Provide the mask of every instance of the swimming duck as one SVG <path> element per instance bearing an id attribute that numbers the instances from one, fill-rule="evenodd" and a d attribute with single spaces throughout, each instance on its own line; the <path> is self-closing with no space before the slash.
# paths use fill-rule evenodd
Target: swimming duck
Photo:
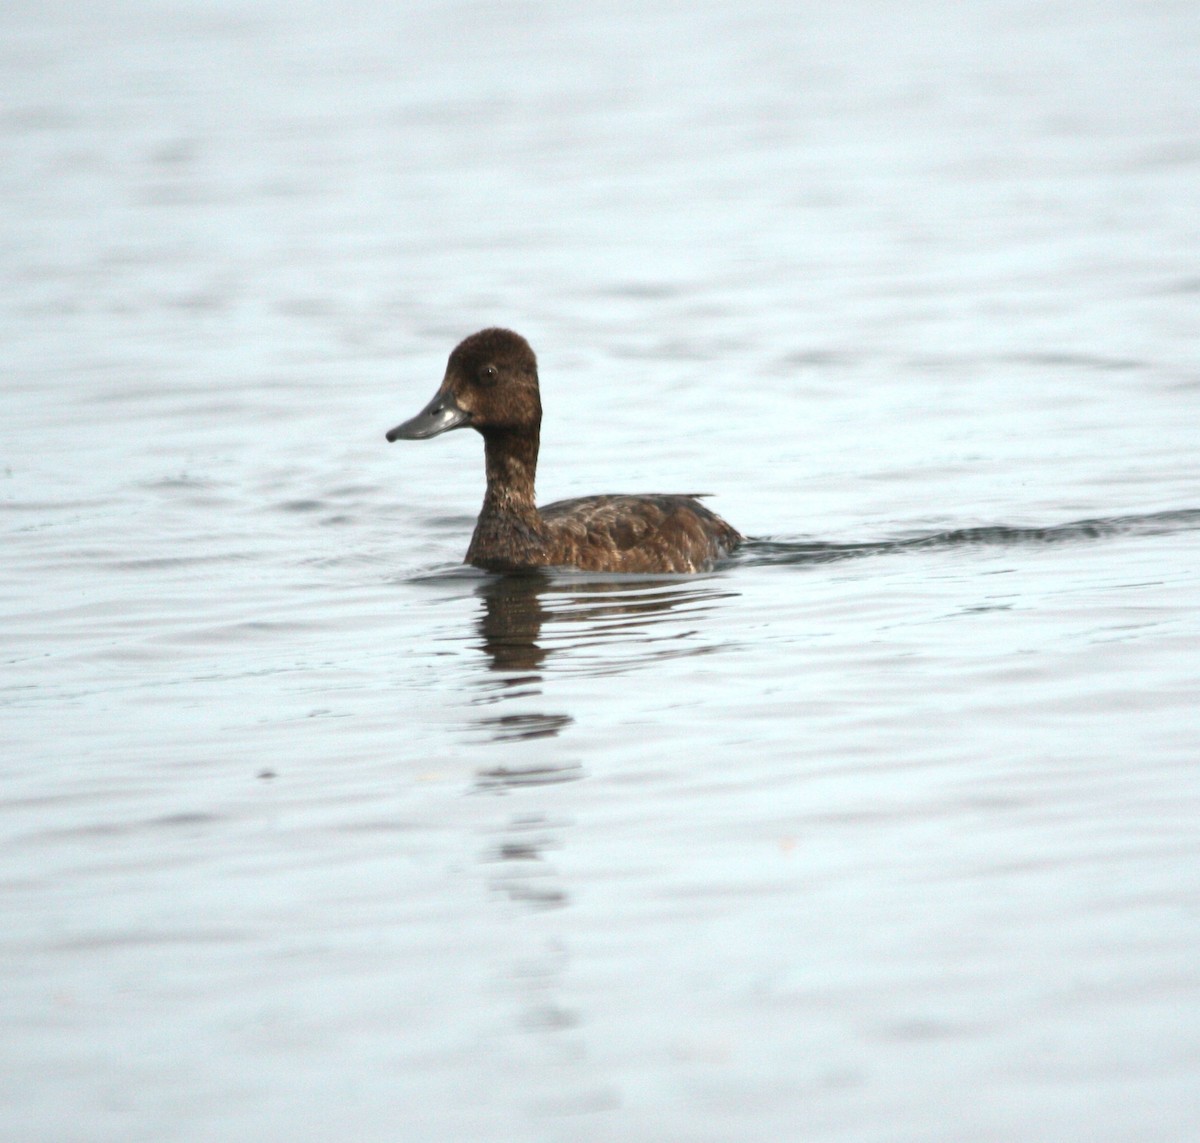
<path id="1" fill-rule="evenodd" d="M 592 571 L 639 573 L 689 573 L 704 570 L 735 549 L 744 537 L 692 495 L 600 495 L 563 500 L 537 509 L 534 490 L 542 414 L 536 355 L 523 337 L 510 330 L 489 327 L 466 338 L 450 354 L 442 385 L 423 411 L 387 432 L 387 441 L 425 439 L 456 428 L 471 427 L 484 437 L 487 491 L 464 562 L 493 571 L 516 571 L 544 567 L 569 567 Z"/>

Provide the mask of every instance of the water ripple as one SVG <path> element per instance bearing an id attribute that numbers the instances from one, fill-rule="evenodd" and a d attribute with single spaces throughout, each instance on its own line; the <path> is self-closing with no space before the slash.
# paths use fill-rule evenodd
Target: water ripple
<path id="1" fill-rule="evenodd" d="M 1084 519 L 1059 525 L 1037 527 L 988 525 L 938 531 L 879 541 L 836 543 L 807 540 L 774 539 L 769 537 L 749 539 L 737 555 L 738 562 L 747 565 L 812 564 L 916 550 L 979 546 L 1041 545 L 1098 539 L 1120 535 L 1159 535 L 1200 529 L 1200 509 L 1183 509 L 1155 513 Z"/>

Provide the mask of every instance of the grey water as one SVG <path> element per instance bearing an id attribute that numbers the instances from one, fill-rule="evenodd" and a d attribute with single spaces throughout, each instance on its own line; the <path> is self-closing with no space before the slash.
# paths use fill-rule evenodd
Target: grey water
<path id="1" fill-rule="evenodd" d="M 1184 2 L 778 3 L 199 2 L 8 3 L 0 7 L 0 342 L 3 346 L 0 603 L 0 1137 L 19 1143 L 206 1141 L 1192 1141 L 1200 1136 L 1200 8 Z M 693 577 L 493 576 L 460 566 L 482 494 L 481 442 L 470 432 L 388 446 L 382 433 L 428 401 L 455 342 L 486 324 L 517 328 L 539 352 L 544 397 L 541 500 L 598 492 L 700 492 L 751 541 L 711 574 Z"/>

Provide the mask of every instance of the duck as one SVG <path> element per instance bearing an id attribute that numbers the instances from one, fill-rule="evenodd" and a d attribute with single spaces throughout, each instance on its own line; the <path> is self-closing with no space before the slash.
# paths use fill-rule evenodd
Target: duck
<path id="1" fill-rule="evenodd" d="M 418 414 L 386 432 L 386 441 L 429 439 L 455 429 L 472 428 L 483 437 L 486 479 L 485 498 L 463 562 L 492 572 L 511 573 L 547 568 L 566 568 L 592 572 L 689 574 L 711 570 L 716 562 L 732 553 L 745 537 L 698 499 L 705 494 L 614 494 L 579 497 L 536 507 L 535 486 L 542 416 L 537 359 L 527 340 L 510 329 L 486 328 L 467 337 L 450 353 L 443 380 L 434 397 Z"/>

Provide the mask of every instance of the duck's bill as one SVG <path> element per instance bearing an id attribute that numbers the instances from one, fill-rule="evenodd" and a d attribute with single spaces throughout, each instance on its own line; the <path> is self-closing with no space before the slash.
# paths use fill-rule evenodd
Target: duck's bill
<path id="1" fill-rule="evenodd" d="M 386 439 L 390 442 L 402 439 L 426 439 L 468 424 L 470 420 L 470 414 L 458 406 L 451 394 L 439 392 L 421 412 L 387 432 Z"/>

